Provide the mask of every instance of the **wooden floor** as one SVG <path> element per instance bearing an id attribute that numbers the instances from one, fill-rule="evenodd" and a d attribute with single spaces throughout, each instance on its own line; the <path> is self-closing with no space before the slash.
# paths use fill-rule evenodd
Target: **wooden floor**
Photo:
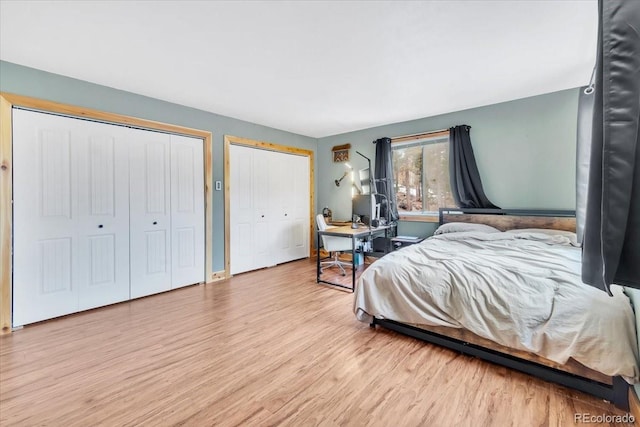
<path id="1" fill-rule="evenodd" d="M 485 362 L 358 322 L 352 312 L 352 294 L 315 284 L 315 258 L 239 275 L 225 282 L 192 287 L 38 324 L 0 337 L 0 426 L 37 426 L 210 425 L 373 426 L 572 426 L 575 413 L 624 415 L 606 402 Z"/>

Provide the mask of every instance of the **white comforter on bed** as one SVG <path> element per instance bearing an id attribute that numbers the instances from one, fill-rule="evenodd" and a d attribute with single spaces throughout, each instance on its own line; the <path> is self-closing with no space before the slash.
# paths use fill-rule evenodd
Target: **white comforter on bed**
<path id="1" fill-rule="evenodd" d="M 369 322 L 373 316 L 415 325 L 434 325 L 466 329 L 478 335 L 508 347 L 532 352 L 558 363 L 565 363 L 571 357 L 584 365 L 607 375 L 621 375 L 631 382 L 637 381 L 639 376 L 634 314 L 628 299 L 620 286 L 613 286 L 614 297 L 581 282 L 581 248 L 572 247 L 568 238 L 534 233 L 493 233 L 463 232 L 439 235 L 387 255 L 370 266 L 358 280 L 355 293 L 354 310 L 359 320 Z"/>

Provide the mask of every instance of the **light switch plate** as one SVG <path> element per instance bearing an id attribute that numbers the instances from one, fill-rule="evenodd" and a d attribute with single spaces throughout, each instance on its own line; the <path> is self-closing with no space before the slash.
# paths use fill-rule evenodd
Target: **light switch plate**
<path id="1" fill-rule="evenodd" d="M 222 187 L 222 185 L 221 181 L 215 181 L 215 190 L 217 191 L 221 191 Z"/>

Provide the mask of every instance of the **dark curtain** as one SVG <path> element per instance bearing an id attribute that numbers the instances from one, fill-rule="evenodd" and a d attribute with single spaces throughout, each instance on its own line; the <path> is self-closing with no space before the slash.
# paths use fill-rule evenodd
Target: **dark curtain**
<path id="1" fill-rule="evenodd" d="M 578 105 L 577 138 L 576 175 L 576 227 L 577 241 L 582 244 L 584 233 L 584 226 L 586 218 L 586 214 L 588 183 L 589 170 L 591 151 L 592 128 L 594 101 L 594 87 L 591 85 L 580 89 Z"/>
<path id="2" fill-rule="evenodd" d="M 375 180 L 374 184 L 377 192 L 376 198 L 377 202 L 381 204 L 380 215 L 382 218 L 386 218 L 393 222 L 398 220 L 399 217 L 397 207 L 395 189 L 393 179 L 393 171 L 391 142 L 391 138 L 381 138 L 375 141 L 376 146 L 375 163 Z"/>
<path id="3" fill-rule="evenodd" d="M 594 105 L 587 203 L 582 262 L 582 280 L 611 294 L 609 287 L 612 283 L 640 288 L 640 145 L 639 141 L 640 97 L 640 1 L 600 0 L 598 4 L 599 10 L 598 48 L 594 86 Z"/>
<path id="4" fill-rule="evenodd" d="M 459 125 L 449 129 L 450 147 L 449 157 L 451 190 L 454 199 L 459 207 L 468 208 L 492 208 L 499 209 L 496 205 L 492 204 L 485 195 L 476 162 L 470 139 L 470 126 L 466 125 Z"/>

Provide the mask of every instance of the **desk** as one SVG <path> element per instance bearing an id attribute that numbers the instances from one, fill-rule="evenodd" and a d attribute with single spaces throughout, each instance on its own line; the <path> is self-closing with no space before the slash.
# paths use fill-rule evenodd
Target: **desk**
<path id="1" fill-rule="evenodd" d="M 362 225 L 355 229 L 354 229 L 350 225 L 346 226 L 336 227 L 329 228 L 323 231 L 318 231 L 317 236 L 317 283 L 323 283 L 351 290 L 353 293 L 355 286 L 355 277 L 356 273 L 355 258 L 356 240 L 362 239 L 366 237 L 371 237 L 383 233 L 388 237 L 389 230 L 393 229 L 393 225 L 388 225 L 376 227 L 370 227 Z M 348 287 L 341 284 L 327 281 L 321 279 L 321 270 L 320 247 L 321 237 L 322 235 L 340 237 L 350 237 L 352 240 L 352 276 L 351 287 Z"/>
<path id="2" fill-rule="evenodd" d="M 352 223 L 352 221 L 348 221 L 332 220 L 333 221 L 329 221 L 328 224 L 330 226 L 339 226 L 337 227 L 346 226 L 350 226 Z"/>

